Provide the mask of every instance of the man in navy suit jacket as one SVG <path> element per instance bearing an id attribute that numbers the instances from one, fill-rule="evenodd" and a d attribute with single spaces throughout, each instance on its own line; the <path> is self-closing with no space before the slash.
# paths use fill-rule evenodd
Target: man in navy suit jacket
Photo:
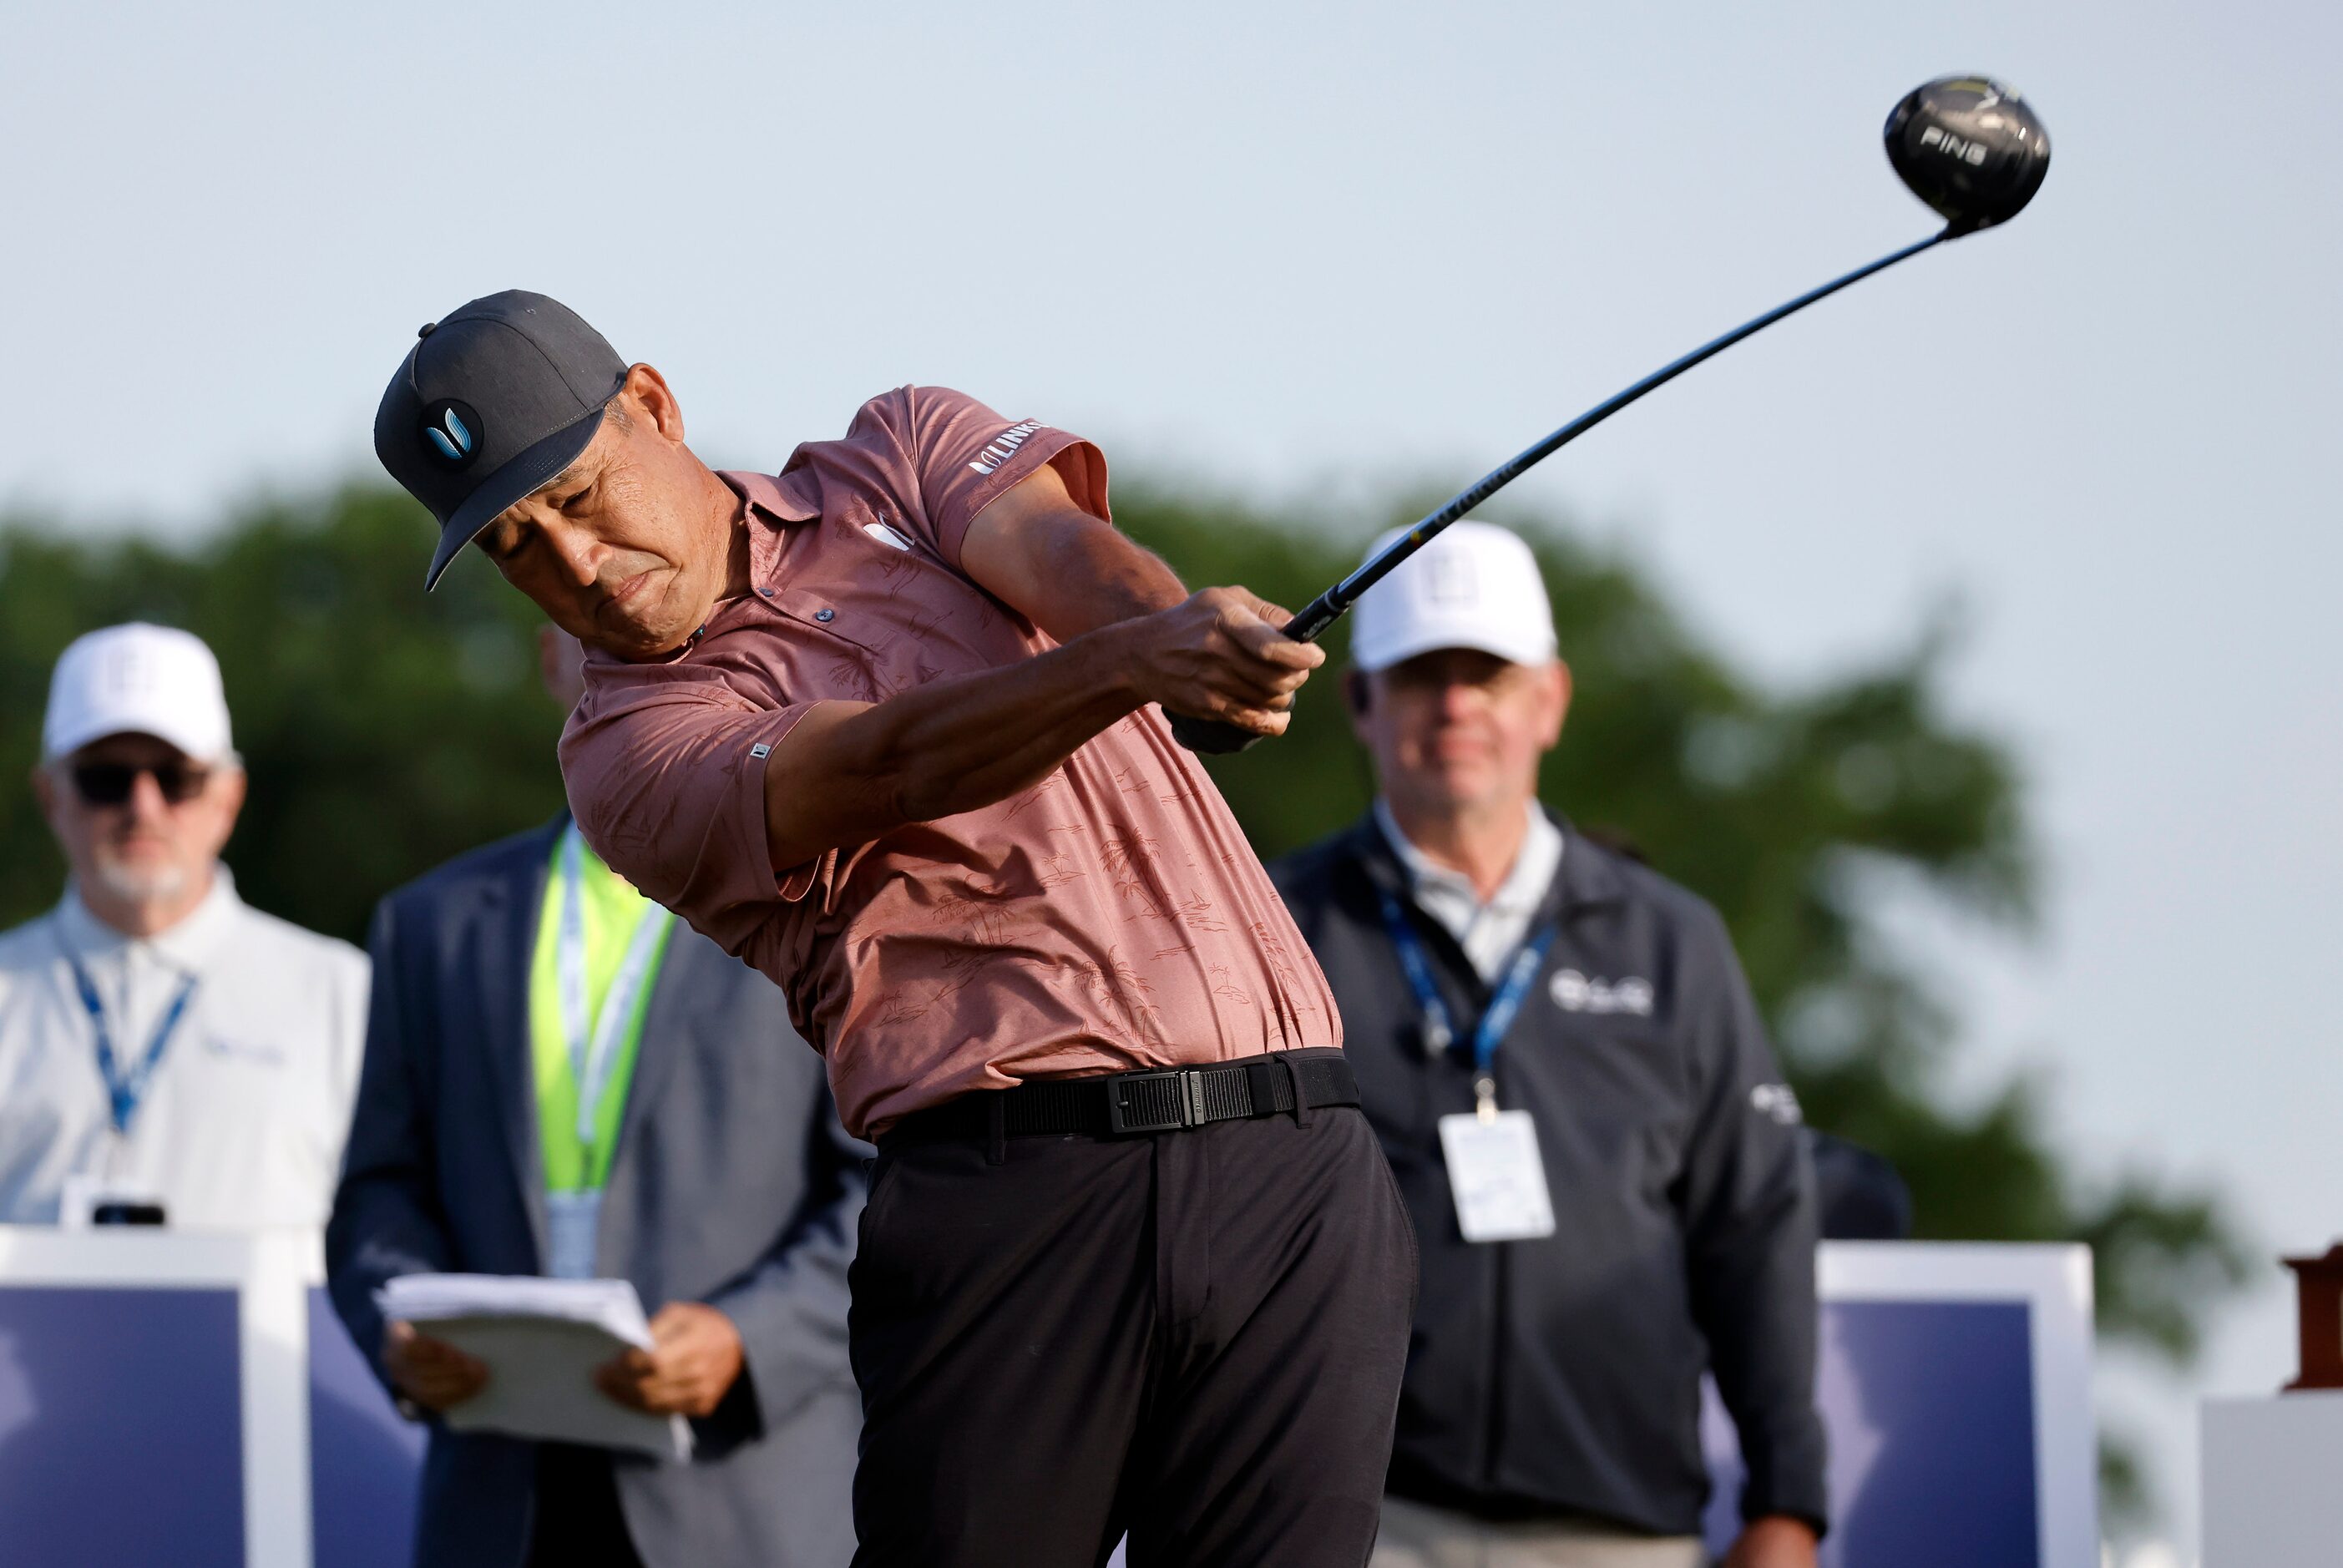
<path id="1" fill-rule="evenodd" d="M 854 1548 L 850 1496 L 860 1411 L 846 1353 L 847 1270 L 863 1195 L 865 1149 L 839 1130 L 817 1056 L 794 1033 L 773 985 L 656 908 L 630 909 L 631 890 L 571 845 L 567 819 L 470 853 L 383 900 L 369 938 L 376 979 L 360 1088 L 327 1240 L 331 1293 L 340 1315 L 392 1392 L 426 1418 L 478 1391 L 485 1371 L 453 1348 L 381 1317 L 373 1297 L 388 1278 L 421 1271 L 597 1274 L 631 1279 L 651 1316 L 655 1345 L 603 1368 L 604 1392 L 631 1405 L 692 1418 L 696 1453 L 688 1464 L 431 1427 L 419 1506 L 416 1562 L 435 1568 L 746 1567 L 843 1568 Z M 625 960 L 586 923 L 598 910 L 640 917 Z M 558 699 L 572 672 L 577 645 L 548 628 L 546 673 Z M 625 1015 L 588 1029 L 578 996 Z"/>

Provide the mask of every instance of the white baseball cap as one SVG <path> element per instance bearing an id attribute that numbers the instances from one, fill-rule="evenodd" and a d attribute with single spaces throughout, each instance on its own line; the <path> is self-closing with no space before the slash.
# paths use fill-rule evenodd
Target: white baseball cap
<path id="1" fill-rule="evenodd" d="M 72 642 L 59 658 L 53 673 L 43 731 L 44 758 L 61 758 L 97 739 L 126 732 L 159 738 L 196 761 L 218 762 L 231 756 L 230 720 L 216 658 L 204 642 L 186 630 L 133 622 L 88 633 Z"/>
<path id="2" fill-rule="evenodd" d="M 1451 525 L 1360 598 L 1353 614 L 1352 657 L 1360 668 L 1375 672 L 1432 650 L 1457 648 L 1477 649 L 1517 664 L 1542 665 L 1556 658 L 1557 644 L 1550 605 L 1535 557 L 1519 535 L 1495 525 L 1466 520 Z M 1398 528 L 1379 538 L 1368 551 L 1368 559 L 1408 531 Z"/>

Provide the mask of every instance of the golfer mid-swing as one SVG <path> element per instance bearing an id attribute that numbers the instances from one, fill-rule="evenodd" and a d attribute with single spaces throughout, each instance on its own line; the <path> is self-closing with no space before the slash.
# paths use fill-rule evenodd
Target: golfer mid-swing
<path id="1" fill-rule="evenodd" d="M 383 397 L 374 436 L 382 462 L 442 523 L 433 578 L 468 541 L 593 654 L 560 753 L 575 817 L 610 866 L 786 989 L 801 1031 L 823 1051 L 842 1116 L 880 1149 L 853 1275 L 852 1354 L 867 1418 L 853 1503 L 863 1564 L 1091 1568 L 1127 1529 L 1132 1567 L 1363 1564 L 1374 1533 L 1414 1289 L 1413 1238 L 1354 1091 L 1327 985 L 1212 781 L 1171 737 L 1162 709 L 1274 734 L 1321 651 L 1277 635 L 1284 613 L 1237 588 L 1187 594 L 1166 566 L 1110 526 L 1103 458 L 1090 443 L 938 388 L 905 387 L 870 400 L 841 439 L 800 445 L 779 475 L 711 472 L 689 448 L 673 392 L 554 300 L 517 291 L 474 301 L 424 332 Z"/>

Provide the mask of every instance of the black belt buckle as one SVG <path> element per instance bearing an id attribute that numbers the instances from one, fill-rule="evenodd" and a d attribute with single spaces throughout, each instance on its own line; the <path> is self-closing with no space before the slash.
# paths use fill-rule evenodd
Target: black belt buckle
<path id="1" fill-rule="evenodd" d="M 1110 1130 L 1117 1137 L 1184 1130 L 1203 1124 L 1202 1081 L 1192 1069 L 1127 1073 L 1114 1076 L 1108 1082 L 1107 1104 Z"/>

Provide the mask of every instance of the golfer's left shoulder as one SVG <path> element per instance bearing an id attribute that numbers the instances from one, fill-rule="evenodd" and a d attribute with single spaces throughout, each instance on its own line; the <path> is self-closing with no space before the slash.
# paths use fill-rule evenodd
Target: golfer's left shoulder
<path id="1" fill-rule="evenodd" d="M 850 426 L 849 438 L 882 433 L 909 450 L 924 448 L 957 438 L 976 446 L 1014 422 L 975 397 L 952 387 L 908 382 L 872 396 L 861 404 Z"/>
<path id="2" fill-rule="evenodd" d="M 948 476 L 962 483 L 996 489 L 1002 476 L 1022 472 L 1072 445 L 1092 450 L 1090 443 L 1043 418 L 1021 414 L 1006 414 L 969 393 L 940 385 L 906 384 L 873 397 L 860 406 L 847 438 L 881 437 L 896 447 L 931 480 Z"/>

